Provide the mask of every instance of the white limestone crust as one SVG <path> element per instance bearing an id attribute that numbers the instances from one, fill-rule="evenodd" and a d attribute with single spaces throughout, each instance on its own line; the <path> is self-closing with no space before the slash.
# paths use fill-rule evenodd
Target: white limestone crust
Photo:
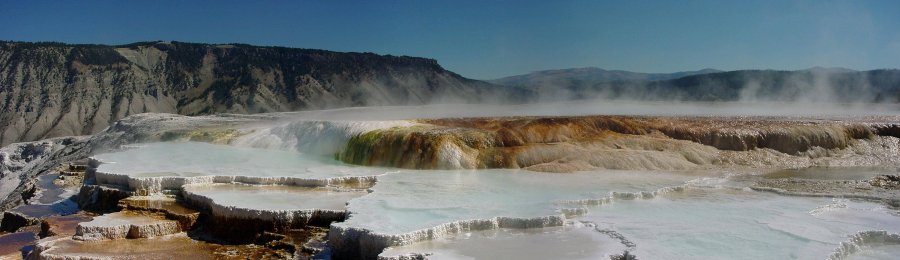
<path id="1" fill-rule="evenodd" d="M 130 213 L 121 212 L 117 212 L 96 217 L 91 221 L 77 224 L 76 233 L 73 239 L 87 241 L 97 240 L 147 238 L 174 234 L 182 231 L 176 221 L 159 219 L 141 215 L 130 215 Z"/>
<path id="2" fill-rule="evenodd" d="M 462 220 L 446 223 L 430 228 L 423 229 L 401 234 L 385 234 L 373 232 L 367 229 L 332 224 L 328 236 L 329 244 L 336 255 L 356 257 L 367 259 L 375 259 L 386 248 L 394 246 L 400 246 L 422 241 L 446 238 L 457 234 L 474 231 L 499 229 L 504 228 L 514 228 L 518 229 L 563 226 L 567 220 L 564 214 L 530 218 L 498 217 L 483 219 Z"/>
<path id="3" fill-rule="evenodd" d="M 339 221 L 344 219 L 347 213 L 343 210 L 313 209 L 279 210 L 255 209 L 223 205 L 217 203 L 212 198 L 184 189 L 182 192 L 182 196 L 187 203 L 205 209 L 215 218 L 225 218 L 246 219 L 276 223 L 289 226 L 305 226 L 311 222 L 323 222 Z"/>
<path id="4" fill-rule="evenodd" d="M 112 185 L 126 187 L 134 191 L 139 195 L 149 195 L 162 192 L 164 190 L 180 190 L 184 185 L 195 184 L 230 183 L 236 183 L 260 185 L 281 185 L 311 187 L 315 187 L 338 186 L 352 184 L 357 184 L 370 187 L 374 185 L 377 180 L 377 176 L 350 176 L 319 179 L 291 177 L 236 176 L 217 176 L 213 175 L 207 176 L 184 177 L 178 176 L 154 177 L 144 177 L 138 178 L 123 174 L 119 174 L 99 171 L 95 174 L 97 183 L 104 185 Z"/>
<path id="5" fill-rule="evenodd" d="M 849 237 L 849 241 L 841 242 L 840 246 L 826 259 L 835 260 L 846 259 L 856 253 L 866 248 L 887 245 L 900 245 L 900 234 L 891 233 L 881 230 L 872 230 L 868 231 L 862 231 Z"/>

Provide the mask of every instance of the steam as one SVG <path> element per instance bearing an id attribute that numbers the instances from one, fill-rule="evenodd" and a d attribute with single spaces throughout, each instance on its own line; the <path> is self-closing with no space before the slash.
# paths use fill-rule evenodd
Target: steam
<path id="1" fill-rule="evenodd" d="M 835 72 L 840 69 L 814 68 L 809 70 L 788 74 L 784 79 L 778 78 L 745 78 L 746 83 L 741 88 L 738 102 L 755 102 L 774 101 L 808 103 L 879 103 L 878 96 L 870 84 L 867 72 Z"/>
<path id="2" fill-rule="evenodd" d="M 309 120 L 394 120 L 466 117 L 531 116 L 580 116 L 593 115 L 660 116 L 825 116 L 831 119 L 839 119 L 843 117 L 874 116 L 885 116 L 896 115 L 900 109 L 900 104 L 875 104 L 854 106 L 853 104 L 836 104 L 832 106 L 824 106 L 817 103 L 803 103 L 764 101 L 754 102 L 699 102 L 677 101 L 647 101 L 599 99 L 588 99 L 511 105 L 497 104 L 440 104 L 405 106 L 360 107 L 294 112 L 288 118 L 292 120 L 300 119 Z"/>
<path id="3" fill-rule="evenodd" d="M 810 69 L 795 71 L 753 70 L 709 73 L 665 80 L 589 81 L 574 80 L 569 77 L 534 77 L 522 85 L 508 87 L 534 90 L 535 96 L 529 102 L 540 104 L 557 103 L 575 103 L 576 107 L 564 108 L 570 114 L 580 114 L 578 110 L 587 107 L 597 108 L 596 114 L 653 115 L 757 115 L 761 116 L 846 115 L 882 115 L 900 112 L 897 105 L 900 99 L 900 70 L 853 71 L 848 69 L 815 67 Z"/>

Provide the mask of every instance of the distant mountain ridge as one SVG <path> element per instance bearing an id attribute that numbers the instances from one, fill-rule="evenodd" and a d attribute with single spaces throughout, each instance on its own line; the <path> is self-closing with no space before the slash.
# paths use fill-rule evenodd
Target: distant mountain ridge
<path id="1" fill-rule="evenodd" d="M 529 90 L 513 89 L 466 78 L 444 69 L 433 59 L 365 53 L 347 53 L 309 49 L 252 46 L 244 44 L 203 44 L 159 41 L 112 46 L 107 45 L 15 42 L 0 42 L 0 145 L 57 136 L 82 135 L 96 133 L 119 119 L 132 114 L 147 112 L 159 112 L 195 115 L 218 113 L 254 113 L 359 106 L 421 104 L 436 102 L 472 102 L 527 99 Z"/>
<path id="2" fill-rule="evenodd" d="M 848 69 L 850 68 L 836 67 L 824 67 L 817 66 L 806 69 L 800 70 L 797 71 L 805 71 L 823 73 L 843 73 L 858 72 L 858 70 Z"/>
<path id="3" fill-rule="evenodd" d="M 900 70 L 855 71 L 841 68 L 813 68 L 798 71 L 748 70 L 724 72 L 712 69 L 671 73 L 645 73 L 587 68 L 546 71 L 494 80 L 489 82 L 469 79 L 442 68 L 434 59 L 366 53 L 349 53 L 310 49 L 255 46 L 243 44 L 207 44 L 172 42 L 141 42 L 116 46 L 84 44 L 38 43 L 0 41 L 0 145 L 59 136 L 94 134 L 127 115 L 148 112 L 159 112 L 189 115 L 202 115 L 218 113 L 258 113 L 357 106 L 408 105 L 435 103 L 516 103 L 601 98 L 645 100 L 716 101 L 751 101 L 762 100 L 828 102 L 900 102 Z"/>
<path id="4" fill-rule="evenodd" d="M 585 68 L 542 71 L 494 80 L 489 82 L 536 92 L 539 100 L 588 99 L 596 98 L 646 100 L 711 101 L 788 101 L 811 102 L 881 102 L 896 103 L 900 102 L 900 70 L 888 69 L 861 71 L 836 67 L 830 68 L 815 67 L 807 69 L 792 71 L 766 70 L 750 70 L 722 71 L 711 69 L 695 71 L 671 73 L 645 73 Z"/>
<path id="5" fill-rule="evenodd" d="M 618 81 L 632 81 L 639 80 L 648 81 L 674 79 L 686 76 L 722 72 L 722 71 L 710 68 L 694 71 L 689 71 L 670 73 L 645 73 L 620 70 L 607 70 L 594 67 L 537 71 L 531 73 L 506 77 L 487 81 L 492 83 L 510 86 L 521 86 L 545 83 L 553 83 L 573 81 L 588 81 L 595 82 Z"/>

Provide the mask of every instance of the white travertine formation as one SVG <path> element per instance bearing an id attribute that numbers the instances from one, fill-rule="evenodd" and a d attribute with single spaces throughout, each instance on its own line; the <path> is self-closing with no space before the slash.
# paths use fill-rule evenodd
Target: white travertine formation
<path id="1" fill-rule="evenodd" d="M 286 226 L 307 226 L 310 222 L 325 223 L 343 220 L 347 213 L 343 206 L 348 200 L 358 196 L 363 196 L 366 192 L 337 191 L 339 192 L 314 191 L 310 189 L 296 190 L 301 188 L 282 187 L 248 186 L 241 188 L 227 187 L 237 185 L 229 184 L 219 184 L 213 185 L 201 184 L 199 185 L 186 185 L 182 190 L 182 195 L 186 202 L 206 210 L 215 218 L 234 219 L 247 219 L 275 223 Z M 336 193 L 341 196 L 329 196 Z M 328 200 L 334 200 L 331 202 L 322 202 Z"/>
<path id="2" fill-rule="evenodd" d="M 732 186 L 726 178 L 703 178 L 725 173 L 690 173 L 598 170 L 560 175 L 513 170 L 441 171 L 402 170 L 383 174 L 368 174 L 374 169 L 323 163 L 314 159 L 314 155 L 290 152 L 278 154 L 263 150 L 239 147 L 187 143 L 153 144 L 123 153 L 112 169 L 127 170 L 118 172 L 98 170 L 97 183 L 126 186 L 144 193 L 153 193 L 165 190 L 182 190 L 186 201 L 204 208 L 215 217 L 249 219 L 292 226 L 305 224 L 317 219 L 339 219 L 351 214 L 346 222 L 331 224 L 329 242 L 336 258 L 375 258 L 384 248 L 452 236 L 466 232 L 504 228 L 540 228 L 566 225 L 567 220 L 616 224 L 606 229 L 615 231 L 635 242 L 638 256 L 644 258 L 671 258 L 714 249 L 722 240 L 731 245 L 749 241 L 755 248 L 773 247 L 759 258 L 784 257 L 792 254 L 819 257 L 841 241 L 834 239 L 859 230 L 867 230 L 880 225 L 897 228 L 897 222 L 876 210 L 864 213 L 838 211 L 812 214 L 807 212 L 827 201 L 820 198 L 784 197 Z M 234 200 L 191 190 L 190 186 L 237 185 L 243 184 L 324 187 L 345 184 L 365 184 L 373 193 L 349 201 L 347 212 L 340 208 L 292 206 L 285 208 L 274 207 L 280 200 L 248 206 L 233 204 Z M 824 151 L 812 150 L 790 157 L 809 161 L 828 156 L 839 155 L 834 160 L 850 159 L 856 146 L 844 149 Z M 467 167 L 449 147 L 447 151 L 440 151 L 437 156 L 454 167 Z M 165 168 L 173 159 L 191 161 L 194 168 L 170 168 L 162 172 L 141 172 L 147 169 Z M 769 158 L 782 158 L 785 154 L 766 148 L 748 152 L 721 152 L 725 155 L 771 153 Z M 146 155 L 157 156 L 153 164 L 137 156 L 142 149 L 154 149 L 154 144 L 165 148 Z M 877 137 L 852 142 L 878 144 L 894 137 Z M 231 168 L 258 158 L 262 161 L 248 162 L 256 168 Z M 862 212 L 873 203 L 857 203 L 855 210 Z M 688 153 L 680 160 L 703 161 Z M 828 223 L 840 221 L 852 223 L 844 226 L 834 226 Z M 205 161 L 204 156 L 224 158 Z M 753 255 L 741 248 L 736 248 L 743 254 Z M 686 242 L 684 235 L 697 237 Z M 327 173 L 336 169 L 346 172 Z M 166 150 L 174 155 L 160 154 Z"/>
<path id="3" fill-rule="evenodd" d="M 687 186 L 674 186 L 672 187 L 667 187 L 661 188 L 655 191 L 625 192 L 610 192 L 609 196 L 600 198 L 562 201 L 563 204 L 573 204 L 583 206 L 597 206 L 609 204 L 617 200 L 652 199 L 660 195 L 676 192 L 681 192 L 688 188 Z M 582 215 L 586 210 L 582 208 L 575 208 L 573 209 L 564 209 L 568 215 Z"/>
<path id="4" fill-rule="evenodd" d="M 25 199 L 21 194 L 30 189 L 31 183 L 23 180 L 34 179 L 65 159 L 72 156 L 80 148 L 86 137 L 61 137 L 32 142 L 14 143 L 0 148 L 0 209 L 9 209 L 22 203 Z"/>
<path id="5" fill-rule="evenodd" d="M 586 213 L 572 218 L 580 221 L 596 223 L 602 229 L 614 230 L 636 246 L 632 253 L 642 259 L 705 258 L 718 259 L 738 256 L 759 259 L 782 259 L 786 258 L 817 259 L 826 258 L 839 243 L 845 240 L 847 235 L 863 230 L 882 228 L 894 232 L 900 231 L 900 219 L 893 215 L 891 210 L 875 203 L 810 197 L 788 197 L 742 189 L 708 187 L 704 188 L 691 187 L 680 192 L 659 194 L 652 199 L 616 200 L 612 203 L 588 207 Z"/>
<path id="6" fill-rule="evenodd" d="M 134 213 L 124 212 L 117 212 L 95 217 L 92 221 L 80 223 L 76 228 L 76 233 L 73 239 L 86 241 L 97 240 L 135 238 L 148 238 L 173 234 L 181 232 L 177 221 L 160 219 Z"/>
<path id="7" fill-rule="evenodd" d="M 364 186 L 372 186 L 377 180 L 377 176 L 356 176 L 338 177 L 323 179 L 317 179 L 290 177 L 235 176 L 212 176 L 178 177 L 173 176 L 163 177 L 137 178 L 127 175 L 102 172 L 97 171 L 96 176 L 97 183 L 127 187 L 137 192 L 137 194 L 146 195 L 158 193 L 164 190 L 180 190 L 184 185 L 201 184 L 226 183 L 239 183 L 259 185 L 284 185 L 310 187 L 321 187 L 330 186 L 353 185 L 358 184 Z"/>
<path id="8" fill-rule="evenodd" d="M 97 167 L 95 176 L 97 183 L 126 187 L 144 195 L 155 193 L 169 189 L 178 191 L 183 185 L 210 183 L 240 183 L 266 185 L 284 185 L 314 187 L 337 185 L 353 185 L 368 187 L 374 184 L 376 176 L 385 173 L 386 169 L 346 165 L 315 156 L 292 152 L 190 142 L 184 143 L 148 143 L 134 149 L 117 152 L 97 155 L 92 158 L 104 163 Z"/>
<path id="9" fill-rule="evenodd" d="M 486 219 L 465 220 L 446 223 L 430 228 L 418 230 L 401 234 L 389 234 L 377 233 L 370 230 L 333 224 L 328 233 L 329 244 L 333 249 L 335 254 L 343 258 L 353 258 L 372 259 L 376 257 L 386 248 L 394 246 L 400 246 L 422 241 L 444 238 L 466 232 L 507 228 L 523 229 L 530 228 L 540 228 L 562 226 L 566 221 L 565 215 L 553 215 L 544 217 L 526 218 L 498 217 Z"/>
<path id="10" fill-rule="evenodd" d="M 150 238 L 91 241 L 75 240 L 67 236 L 55 236 L 42 239 L 37 243 L 28 259 L 55 260 L 72 260 L 151 259 L 255 259 L 260 257 L 253 254 L 257 246 L 231 245 L 223 245 L 193 239 L 183 232 L 175 234 Z M 244 249 L 250 249 L 245 252 Z"/>
<path id="11" fill-rule="evenodd" d="M 828 259 L 829 260 L 838 260 L 845 259 L 863 250 L 881 246 L 894 246 L 895 250 L 900 248 L 896 248 L 900 243 L 900 234 L 896 233 L 889 233 L 883 230 L 874 230 L 870 231 L 862 231 L 850 236 L 849 241 L 841 242 L 840 245 Z M 889 252 L 888 255 L 898 256 L 899 251 Z"/>
<path id="12" fill-rule="evenodd" d="M 378 256 L 379 260 L 428 259 L 564 259 L 586 260 L 609 259 L 611 255 L 618 255 L 628 249 L 619 240 L 601 232 L 597 232 L 592 225 L 575 222 L 561 227 L 551 227 L 536 229 L 501 229 L 469 232 L 448 238 L 421 242 L 403 246 L 391 247 L 387 249 Z"/>
<path id="13" fill-rule="evenodd" d="M 875 201 L 883 199 L 881 197 L 875 196 L 856 194 L 849 193 L 845 194 L 841 194 L 827 193 L 828 194 L 819 193 L 801 192 L 787 191 L 783 189 L 771 187 L 757 187 L 753 186 L 748 188 L 756 191 L 769 192 L 781 195 L 790 196 L 815 197 L 820 197 L 827 198 L 838 197 L 843 198 L 854 199 L 873 200 Z"/>
<path id="14" fill-rule="evenodd" d="M 443 238 L 466 232 L 502 228 L 535 228 L 565 225 L 567 212 L 560 209 L 559 201 L 571 200 L 595 194 L 599 195 L 613 191 L 636 192 L 681 184 L 696 177 L 669 173 L 611 171 L 571 173 L 562 178 L 557 175 L 517 170 L 484 170 L 480 171 L 404 171 L 382 175 L 372 194 L 350 201 L 349 208 L 351 215 L 347 221 L 332 224 L 329 236 L 329 244 L 338 258 L 374 258 L 386 247 L 402 245 L 427 240 Z"/>
<path id="15" fill-rule="evenodd" d="M 375 130 L 397 127 L 410 127 L 418 124 L 414 122 L 403 120 L 373 121 L 311 121 L 301 120 L 270 127 L 260 128 L 251 133 L 234 140 L 231 144 L 237 146 L 302 152 L 306 153 L 331 156 L 338 152 L 346 146 L 347 142 L 352 136 Z"/>

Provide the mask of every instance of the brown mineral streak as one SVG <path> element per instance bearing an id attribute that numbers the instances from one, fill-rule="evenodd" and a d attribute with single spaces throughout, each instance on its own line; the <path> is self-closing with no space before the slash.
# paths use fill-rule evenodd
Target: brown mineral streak
<path id="1" fill-rule="evenodd" d="M 770 148 L 787 153 L 803 152 L 811 146 L 820 146 L 826 148 L 844 148 L 850 139 L 868 138 L 876 134 L 895 136 L 900 136 L 890 131 L 898 125 L 888 125 L 884 126 L 830 121 L 800 121 L 722 118 L 680 117 L 583 116 L 585 117 L 548 117 L 536 118 L 526 117 L 504 118 L 471 118 L 419 120 L 424 123 L 448 127 L 473 128 L 495 132 L 497 144 L 501 146 L 513 146 L 537 143 L 547 143 L 597 139 L 604 138 L 603 132 L 608 131 L 622 134 L 643 135 L 658 131 L 673 139 L 694 141 L 720 149 L 741 151 L 756 148 Z"/>
<path id="2" fill-rule="evenodd" d="M 424 169 L 445 168 L 522 168 L 541 171 L 566 172 L 585 169 L 584 165 L 606 165 L 606 169 L 619 167 L 609 161 L 618 156 L 649 169 L 687 169 L 692 164 L 706 164 L 716 161 L 713 154 L 717 151 L 747 151 L 766 148 L 794 156 L 815 147 L 827 149 L 840 149 L 848 147 L 853 139 L 869 139 L 879 135 L 898 137 L 895 124 L 874 124 L 861 121 L 848 122 L 828 120 L 776 118 L 678 117 L 601 116 L 581 116 L 577 117 L 518 117 L 425 119 L 417 120 L 425 126 L 380 130 L 366 142 L 352 142 L 340 159 L 355 164 Z M 566 167 L 542 165 L 548 163 L 571 164 Z M 677 157 L 680 161 L 662 158 Z M 448 155 L 448 148 L 455 156 Z M 668 155 L 659 152 L 675 152 Z M 459 162 L 447 162 L 448 158 Z"/>

